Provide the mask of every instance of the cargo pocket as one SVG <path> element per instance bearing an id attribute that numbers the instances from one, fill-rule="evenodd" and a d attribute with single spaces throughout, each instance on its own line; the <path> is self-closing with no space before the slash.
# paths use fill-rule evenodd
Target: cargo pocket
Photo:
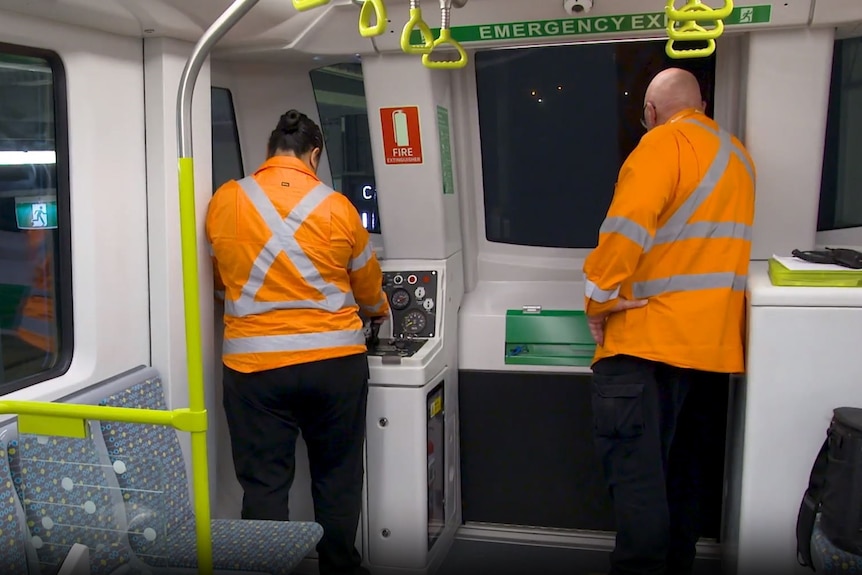
<path id="1" fill-rule="evenodd" d="M 644 385 L 641 374 L 609 375 L 594 374 L 592 380 L 592 404 L 594 429 L 597 436 L 605 438 L 622 439 L 632 439 L 640 436 L 644 430 L 643 396 Z"/>

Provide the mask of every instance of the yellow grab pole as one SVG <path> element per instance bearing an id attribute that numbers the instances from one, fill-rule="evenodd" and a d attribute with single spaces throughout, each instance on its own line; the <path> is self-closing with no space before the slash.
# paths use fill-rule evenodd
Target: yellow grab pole
<path id="1" fill-rule="evenodd" d="M 195 214 L 195 194 L 191 120 L 194 89 L 201 67 L 213 47 L 259 0 L 235 0 L 215 22 L 207 29 L 195 46 L 181 76 L 177 99 L 178 177 L 179 181 L 181 241 L 185 322 L 189 395 L 189 410 L 193 413 L 206 413 L 203 373 L 203 358 L 201 334 L 197 247 L 197 230 Z M 208 466 L 206 429 L 191 432 L 192 474 L 197 542 L 198 574 L 213 575 L 211 524 L 209 497 Z"/>

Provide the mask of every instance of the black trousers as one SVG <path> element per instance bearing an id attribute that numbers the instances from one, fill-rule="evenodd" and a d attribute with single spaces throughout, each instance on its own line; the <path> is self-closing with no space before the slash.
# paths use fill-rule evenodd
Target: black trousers
<path id="1" fill-rule="evenodd" d="M 249 519 L 288 521 L 289 517 L 289 492 L 295 475 L 295 445 L 300 429 L 307 445 L 312 486 L 315 520 L 324 528 L 324 534 L 317 547 L 320 575 L 354 575 L 368 572 L 360 567 L 361 557 L 354 544 L 361 510 L 361 494 L 363 479 L 363 455 L 369 371 L 365 353 L 346 357 L 303 364 L 262 372 L 245 374 L 224 367 L 224 406 L 230 433 L 233 458 L 237 477 L 243 489 L 242 518 Z"/>
<path id="2" fill-rule="evenodd" d="M 628 356 L 616 356 L 600 360 L 593 365 L 592 397 L 594 438 L 614 507 L 617 534 L 615 548 L 611 555 L 611 575 L 691 575 L 701 528 L 701 500 L 703 481 L 702 449 L 704 436 L 709 430 L 697 412 L 703 405 L 697 396 L 710 397 L 704 386 L 728 384 L 728 375 L 676 368 L 668 365 Z"/>

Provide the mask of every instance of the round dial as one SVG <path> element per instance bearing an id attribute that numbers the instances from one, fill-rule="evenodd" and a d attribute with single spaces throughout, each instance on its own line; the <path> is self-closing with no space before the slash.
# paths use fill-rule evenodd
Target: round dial
<path id="1" fill-rule="evenodd" d="M 397 310 L 401 310 L 406 308 L 410 302 L 410 295 L 406 290 L 402 288 L 398 288 L 391 293 L 390 299 L 390 303 L 393 308 Z"/>
<path id="2" fill-rule="evenodd" d="M 406 333 L 415 334 L 422 332 L 426 326 L 426 317 L 424 313 L 414 309 L 406 314 L 403 319 L 403 328 Z"/>

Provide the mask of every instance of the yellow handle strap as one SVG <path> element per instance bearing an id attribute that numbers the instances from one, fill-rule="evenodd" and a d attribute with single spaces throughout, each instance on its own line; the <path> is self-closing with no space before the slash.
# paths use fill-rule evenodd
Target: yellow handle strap
<path id="1" fill-rule="evenodd" d="M 430 69 L 459 69 L 463 68 L 467 65 L 468 59 L 466 52 L 459 42 L 451 37 L 451 30 L 447 29 L 441 29 L 439 37 L 434 41 L 431 52 L 422 55 L 422 62 L 424 66 Z M 453 46 L 459 53 L 459 60 L 446 60 L 442 61 L 436 60 L 431 60 L 430 57 L 435 50 L 440 46 L 447 44 Z"/>
<path id="2" fill-rule="evenodd" d="M 733 12 L 734 5 L 732 0 L 724 0 L 724 6 L 718 9 L 714 9 L 702 3 L 701 0 L 690 0 L 678 10 L 675 9 L 675 0 L 668 0 L 665 9 L 668 19 L 673 21 L 718 20 L 722 20 L 728 17 Z"/>
<path id="3" fill-rule="evenodd" d="M 359 20 L 359 32 L 362 37 L 370 37 L 382 35 L 386 30 L 387 24 L 387 11 L 383 0 L 364 0 L 360 13 Z M 376 23 L 373 27 L 371 23 L 372 17 L 376 19 Z"/>
<path id="4" fill-rule="evenodd" d="M 434 46 L 435 39 L 431 30 L 427 23 L 423 20 L 421 9 L 417 8 L 410 8 L 410 18 L 403 29 L 401 37 L 401 47 L 402 51 L 408 54 L 430 54 Z M 423 44 L 411 44 L 411 37 L 414 29 L 419 31 L 424 42 Z"/>
<path id="5" fill-rule="evenodd" d="M 679 50 L 673 47 L 674 40 L 668 40 L 666 47 L 666 53 L 670 58 L 677 59 L 701 58 L 710 56 L 714 53 L 716 45 L 714 39 L 709 39 L 707 47 L 696 49 L 687 49 Z"/>
<path id="6" fill-rule="evenodd" d="M 293 5 L 296 10 L 301 11 L 305 11 L 328 4 L 330 0 L 292 0 Z"/>
<path id="7" fill-rule="evenodd" d="M 724 24 L 721 20 L 717 20 L 713 29 L 707 29 L 701 26 L 696 21 L 688 21 L 683 23 L 678 27 L 669 21 L 667 28 L 668 36 L 670 40 L 679 41 L 705 41 L 714 40 L 721 36 L 724 30 Z"/>

